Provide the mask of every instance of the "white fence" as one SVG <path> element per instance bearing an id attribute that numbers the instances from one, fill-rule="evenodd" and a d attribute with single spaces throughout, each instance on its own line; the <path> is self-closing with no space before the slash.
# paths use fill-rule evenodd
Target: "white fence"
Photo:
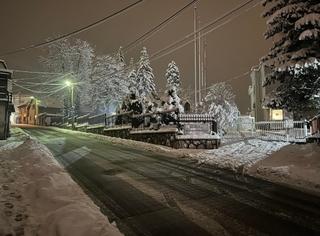
<path id="1" fill-rule="evenodd" d="M 239 119 L 237 124 L 236 129 L 232 129 L 228 130 L 224 138 L 226 143 L 236 141 L 240 139 L 251 138 L 257 138 L 265 140 L 275 141 L 294 142 L 298 143 L 301 142 L 305 142 L 308 135 L 307 125 L 305 121 L 295 121 L 291 120 L 279 121 L 268 121 L 256 122 L 252 119 Z"/>
<path id="2" fill-rule="evenodd" d="M 307 130 L 307 126 L 305 122 L 303 121 L 293 121 L 288 120 L 284 121 L 275 121 L 259 122 L 255 122 L 255 130 L 254 135 L 262 139 L 270 140 L 274 140 L 290 142 L 306 142 L 307 134 L 308 136 Z"/>

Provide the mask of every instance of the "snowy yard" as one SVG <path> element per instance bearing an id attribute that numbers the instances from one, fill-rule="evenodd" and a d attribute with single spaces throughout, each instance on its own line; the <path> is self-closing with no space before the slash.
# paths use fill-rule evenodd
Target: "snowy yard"
<path id="1" fill-rule="evenodd" d="M 198 154 L 192 155 L 194 159 L 195 158 L 201 163 L 209 164 L 221 168 L 225 168 L 244 173 L 246 169 L 253 165 L 255 163 L 265 158 L 269 155 L 287 145 L 289 144 L 285 142 L 269 141 L 265 141 L 257 139 L 239 140 L 238 141 L 230 144 L 226 144 L 217 149 L 210 150 L 202 152 Z"/>

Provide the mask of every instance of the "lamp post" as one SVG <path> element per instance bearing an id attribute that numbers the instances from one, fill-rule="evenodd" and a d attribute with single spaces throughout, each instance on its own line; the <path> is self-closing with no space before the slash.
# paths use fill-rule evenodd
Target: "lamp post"
<path id="1" fill-rule="evenodd" d="M 35 120 L 34 125 L 39 125 L 39 123 L 37 119 L 38 119 L 39 110 L 39 106 L 40 100 L 36 98 L 33 96 L 31 96 L 30 99 L 35 101 L 35 114 L 34 118 Z"/>
<path id="2" fill-rule="evenodd" d="M 66 83 L 66 86 L 70 88 L 71 92 L 71 108 L 72 124 L 72 128 L 74 128 L 74 83 L 72 83 L 72 82 L 68 80 L 64 83 Z"/>

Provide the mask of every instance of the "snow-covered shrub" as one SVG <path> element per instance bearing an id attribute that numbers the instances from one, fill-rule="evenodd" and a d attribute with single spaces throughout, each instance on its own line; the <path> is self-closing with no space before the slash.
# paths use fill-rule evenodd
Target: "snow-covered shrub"
<path id="1" fill-rule="evenodd" d="M 219 135 L 223 135 L 226 130 L 231 127 L 235 126 L 238 119 L 239 114 L 239 110 L 235 102 L 235 95 L 233 94 L 231 86 L 226 84 L 225 82 L 220 82 L 222 83 L 217 83 L 211 86 L 206 97 L 205 96 L 205 101 L 207 108 L 208 113 L 212 115 L 217 122 L 218 130 Z"/>

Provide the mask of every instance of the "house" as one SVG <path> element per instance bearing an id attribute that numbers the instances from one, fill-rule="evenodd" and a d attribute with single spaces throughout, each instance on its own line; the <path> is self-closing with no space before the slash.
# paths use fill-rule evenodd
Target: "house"
<path id="1" fill-rule="evenodd" d="M 38 114 L 37 119 L 37 124 L 43 126 L 58 126 L 62 124 L 63 122 L 63 114 L 54 114 L 45 112 L 43 113 Z"/>
<path id="2" fill-rule="evenodd" d="M 8 70 L 8 69 L 5 62 L 1 60 L 0 61 L 0 139 L 5 139 L 9 136 L 10 132 L 9 128 L 10 126 L 10 116 L 13 111 L 14 113 L 14 108 L 12 102 L 12 71 Z"/>
<path id="3" fill-rule="evenodd" d="M 41 121 L 43 121 L 44 114 L 51 114 L 51 117 L 57 116 L 58 117 L 61 112 L 61 108 L 57 107 L 50 107 L 42 105 L 41 104 L 39 100 L 32 97 L 29 100 L 17 106 L 17 123 L 22 124 L 40 125 L 40 121 L 39 116 L 41 113 Z M 50 123 L 46 124 L 50 125 L 51 121 Z"/>
<path id="4" fill-rule="evenodd" d="M 250 115 L 255 118 L 255 121 L 268 121 L 285 120 L 283 119 L 288 118 L 292 115 L 284 110 L 278 109 L 271 109 L 266 107 L 265 103 L 268 98 L 275 89 L 276 89 L 277 85 L 275 84 L 264 86 L 267 76 L 272 70 L 263 64 L 260 64 L 260 65 L 252 68 L 250 75 L 251 84 L 249 87 L 248 92 L 250 99 Z"/>

